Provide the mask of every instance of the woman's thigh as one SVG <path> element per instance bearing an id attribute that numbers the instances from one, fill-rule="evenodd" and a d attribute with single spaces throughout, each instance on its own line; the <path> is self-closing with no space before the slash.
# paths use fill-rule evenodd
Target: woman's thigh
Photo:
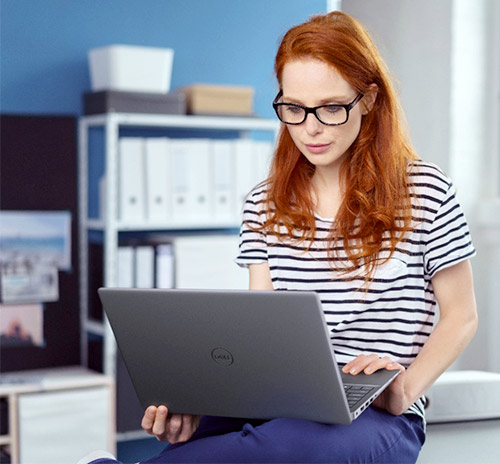
<path id="1" fill-rule="evenodd" d="M 421 420 L 412 420 L 405 416 L 394 416 L 384 411 L 373 408 L 369 408 L 350 425 L 331 425 L 288 419 L 279 419 L 271 421 L 257 428 L 258 431 L 264 431 L 272 440 L 274 447 L 273 452 L 277 458 L 284 457 L 283 461 L 287 461 L 287 452 L 291 461 L 296 462 L 360 463 L 415 463 L 425 437 Z"/>
<path id="2" fill-rule="evenodd" d="M 191 441 L 184 444 L 169 447 L 159 455 L 143 463 L 194 462 L 290 462 L 311 463 L 315 462 L 338 463 L 370 462 L 375 463 L 398 463 L 415 462 L 424 439 L 424 435 L 420 420 L 414 421 L 404 416 L 394 416 L 374 408 L 369 408 L 350 425 L 330 425 L 294 419 L 277 419 L 269 421 L 248 421 L 217 418 L 206 419 Z"/>

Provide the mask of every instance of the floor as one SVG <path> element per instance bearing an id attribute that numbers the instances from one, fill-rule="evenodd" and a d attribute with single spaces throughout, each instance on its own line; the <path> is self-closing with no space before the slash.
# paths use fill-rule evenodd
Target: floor
<path id="1" fill-rule="evenodd" d="M 419 457 L 418 464 L 479 464 L 500 463 L 500 419 L 437 424 L 429 424 L 427 430 L 427 438 Z"/>

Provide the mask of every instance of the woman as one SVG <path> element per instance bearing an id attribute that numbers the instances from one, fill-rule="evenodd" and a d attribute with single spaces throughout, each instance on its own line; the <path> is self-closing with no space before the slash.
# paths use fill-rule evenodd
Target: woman
<path id="1" fill-rule="evenodd" d="M 344 13 L 333 12 L 292 28 L 283 38 L 276 57 L 275 68 L 280 90 L 273 104 L 278 116 L 283 123 L 269 179 L 252 190 L 245 204 L 238 264 L 249 268 L 251 290 L 307 290 L 319 292 L 336 353 L 345 373 L 372 373 L 381 369 L 399 369 L 402 373 L 358 419 L 348 426 L 328 425 L 289 419 L 253 421 L 168 414 L 166 406 L 147 408 L 141 426 L 150 434 L 174 444 L 150 462 L 415 462 L 424 440 L 425 423 L 423 394 L 468 344 L 476 330 L 477 318 L 469 258 L 475 253 L 466 224 L 451 183 L 438 167 L 418 159 L 403 131 L 399 107 L 384 64 L 369 36 L 359 23 Z M 434 327 L 437 303 L 440 308 L 439 322 Z"/>

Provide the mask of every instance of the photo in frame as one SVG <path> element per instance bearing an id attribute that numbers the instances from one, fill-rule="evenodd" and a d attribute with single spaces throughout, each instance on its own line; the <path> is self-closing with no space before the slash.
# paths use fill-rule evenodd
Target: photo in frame
<path id="1" fill-rule="evenodd" d="M 58 275 L 58 270 L 71 271 L 71 213 L 66 211 L 0 211 L 0 301 L 4 303 L 26 303 L 51 302 L 59 300 Z"/>
<path id="2" fill-rule="evenodd" d="M 45 345 L 43 329 L 43 304 L 10 305 L 0 304 L 0 345 L 2 349 L 6 348 L 23 347 L 41 347 Z"/>

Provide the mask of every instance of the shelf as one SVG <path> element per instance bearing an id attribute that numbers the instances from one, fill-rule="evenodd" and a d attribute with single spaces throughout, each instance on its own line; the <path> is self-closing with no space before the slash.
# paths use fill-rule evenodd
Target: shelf
<path id="1" fill-rule="evenodd" d="M 109 113 L 100 115 L 85 116 L 81 119 L 89 126 L 101 126 L 109 123 L 113 123 L 120 126 L 139 127 L 157 127 L 205 129 L 230 130 L 248 131 L 249 130 L 277 131 L 280 126 L 279 121 L 253 117 L 208 116 L 182 115 L 160 115 L 128 113 Z"/>
<path id="2" fill-rule="evenodd" d="M 202 137 L 216 139 L 221 136 L 226 137 L 225 131 L 242 139 L 260 138 L 260 132 L 267 132 L 275 141 L 278 136 L 281 124 L 277 119 L 267 119 L 255 117 L 176 115 L 124 113 L 106 113 L 106 114 L 82 116 L 79 120 L 79 139 L 78 148 L 79 164 L 80 294 L 82 341 L 82 361 L 85 366 L 89 363 L 89 335 L 102 337 L 102 370 L 115 379 L 117 375 L 116 344 L 113 333 L 105 315 L 102 321 L 91 319 L 89 309 L 91 303 L 98 304 L 93 295 L 89 298 L 89 284 L 110 287 L 117 287 L 119 268 L 117 258 L 121 239 L 127 238 L 126 233 L 136 233 L 140 236 L 135 243 L 140 243 L 143 235 L 146 242 L 158 240 L 156 235 L 181 236 L 199 233 L 209 235 L 213 232 L 236 235 L 242 223 L 236 207 L 223 217 L 207 213 L 204 218 L 193 215 L 169 217 L 157 222 L 142 222 L 122 221 L 118 218 L 120 159 L 120 139 L 130 136 L 125 129 L 144 129 L 148 132 L 166 129 L 175 137 L 199 130 Z M 89 176 L 98 176 L 90 167 L 93 157 L 89 141 L 91 131 L 95 128 L 103 130 L 103 139 L 97 141 L 103 145 L 103 153 L 92 147 L 94 151 L 101 155 L 105 178 L 103 197 L 104 203 L 99 210 L 113 214 L 102 214 L 102 218 L 89 216 L 89 196 L 98 194 L 96 182 L 89 182 Z M 89 276 L 89 245 L 96 238 L 94 232 L 102 233 L 102 272 Z M 125 441 L 147 437 L 144 432 L 132 430 L 118 434 L 118 440 Z M 124 391 L 129 387 L 122 383 Z M 100 346 L 95 352 L 101 352 Z"/>
<path id="3" fill-rule="evenodd" d="M 205 221 L 193 220 L 191 221 L 173 221 L 166 223 L 125 223 L 117 222 L 115 225 L 115 229 L 119 232 L 128 232 L 133 231 L 137 232 L 146 231 L 158 231 L 181 230 L 217 229 L 231 229 L 240 227 L 240 222 L 228 220 L 226 221 Z M 108 227 L 104 220 L 98 219 L 89 219 L 86 223 L 87 229 L 92 230 L 103 231 Z"/>

